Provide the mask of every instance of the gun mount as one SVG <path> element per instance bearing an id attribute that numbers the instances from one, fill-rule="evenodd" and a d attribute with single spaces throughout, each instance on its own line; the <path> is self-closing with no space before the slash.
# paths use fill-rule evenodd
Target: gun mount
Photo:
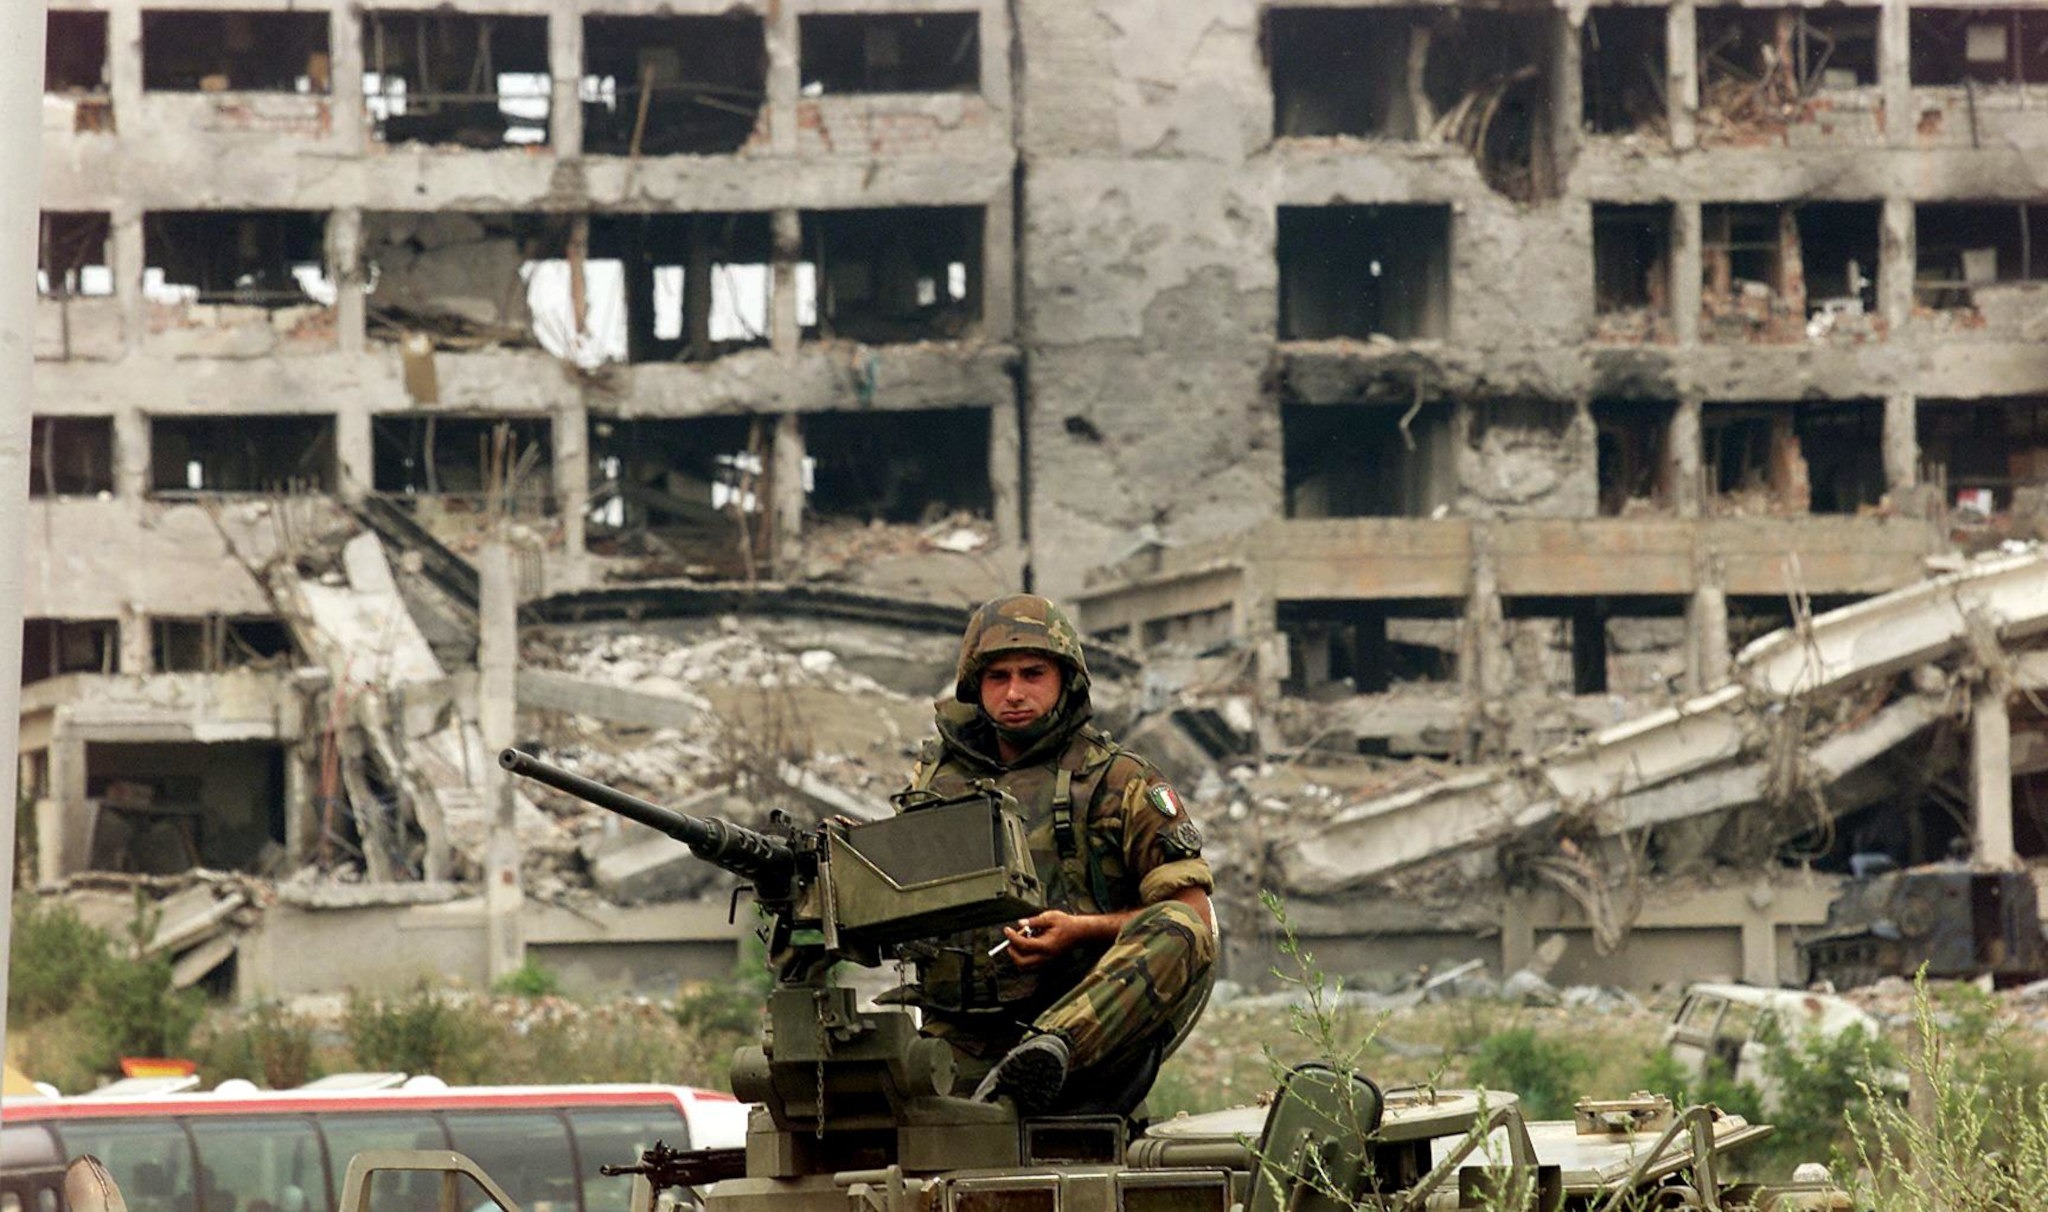
<path id="1" fill-rule="evenodd" d="M 778 816 L 765 831 L 684 816 L 507 749 L 502 766 L 655 828 L 751 882 L 764 914 L 775 978 L 762 1045 L 740 1049 L 733 1062 L 733 1093 L 760 1106 L 751 1115 L 742 1168 L 735 1150 L 648 1150 L 637 1165 L 611 1169 L 645 1178 L 645 1192 L 715 1182 L 702 1202 L 707 1212 L 1332 1212 L 1344 1209 L 1472 1207 L 1508 1183 L 1529 1194 L 1500 1206 L 1583 1209 L 1635 1206 L 1724 1208 L 1744 1212 L 1844 1212 L 1847 1197 L 1827 1182 L 1770 1187 L 1718 1178 L 1719 1159 L 1771 1130 L 1705 1107 L 1675 1110 L 1664 1100 L 1585 1104 L 1580 1124 L 1526 1124 L 1513 1094 L 1481 1091 L 1381 1091 L 1361 1076 L 1311 1064 L 1286 1077 L 1273 1105 L 1175 1119 L 1132 1141 L 1129 1122 L 1114 1116 L 1021 1119 L 1007 1100 L 991 1104 L 953 1097 L 953 1053 L 944 1041 L 922 1037 L 904 1010 L 858 1008 L 853 991 L 830 982 L 836 961 L 922 963 L 938 955 L 948 935 L 1034 913 L 1043 901 L 1022 826 L 1008 797 L 990 787 L 961 799 L 912 804 L 890 821 L 801 827 Z M 1509 1145 L 1504 1163 L 1481 1146 L 1498 1138 Z M 636 1196 L 635 1212 L 652 1212 L 652 1198 Z"/>

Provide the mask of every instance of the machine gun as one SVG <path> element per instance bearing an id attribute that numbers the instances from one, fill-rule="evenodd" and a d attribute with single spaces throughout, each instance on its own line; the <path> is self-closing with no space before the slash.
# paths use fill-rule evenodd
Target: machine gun
<path id="1" fill-rule="evenodd" d="M 804 828 L 777 812 L 766 831 L 676 812 L 508 748 L 498 757 L 502 768 L 634 820 L 681 842 L 699 857 L 747 880 L 768 921 L 765 932 L 775 981 L 762 1045 L 739 1049 L 732 1066 L 733 1094 L 761 1105 L 748 1129 L 748 1177 L 778 1179 L 899 1165 L 908 1171 L 1018 1164 L 1018 1126 L 1009 1107 L 953 1099 L 953 1052 L 944 1041 L 922 1036 L 902 1009 L 859 1010 L 853 989 L 831 983 L 831 969 L 844 960 L 871 967 L 890 961 L 931 958 L 936 940 L 1036 914 L 1045 898 L 1013 799 L 991 785 L 964 796 L 915 804 L 889 819 L 853 824 L 832 820 Z"/>

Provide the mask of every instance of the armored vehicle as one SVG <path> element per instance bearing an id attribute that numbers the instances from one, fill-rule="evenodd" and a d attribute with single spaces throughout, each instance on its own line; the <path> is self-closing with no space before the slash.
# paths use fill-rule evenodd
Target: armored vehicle
<path id="1" fill-rule="evenodd" d="M 1957 861 L 1884 872 L 1852 881 L 1830 906 L 1825 924 L 1798 943 L 1810 983 L 1826 981 L 1840 989 L 1866 985 L 1886 975 L 1909 976 L 1923 969 L 1933 979 L 1971 979 L 1989 976 L 1999 986 L 2028 982 L 2048 973 L 2048 938 L 2044 938 L 2036 888 L 2027 872 L 1978 870 Z"/>
<path id="2" fill-rule="evenodd" d="M 652 826 L 749 881 L 763 911 L 774 980 L 762 1044 L 742 1049 L 733 1062 L 733 1093 L 753 1104 L 745 1148 L 681 1152 L 658 1145 L 632 1163 L 605 1169 L 637 1176 L 635 1208 L 651 1211 L 664 1191 L 697 1189 L 707 1212 L 1232 1212 L 1348 1212 L 1352 1209 L 1644 1207 L 1777 1210 L 1848 1208 L 1845 1196 L 1823 1180 L 1769 1187 L 1729 1181 L 1727 1155 L 1771 1131 L 1709 1107 L 1675 1108 L 1659 1097 L 1581 1103 L 1574 1122 L 1528 1123 L 1511 1092 L 1380 1089 L 1363 1076 L 1311 1064 L 1288 1073 L 1271 1103 L 1150 1124 L 1120 1116 L 1022 1116 L 1007 1098 L 984 1103 L 955 1095 L 950 1046 L 919 1034 L 907 1010 L 863 1007 L 829 976 L 838 963 L 924 962 L 935 938 L 1032 914 L 1044 899 L 1013 803 L 996 789 L 912 806 L 888 821 L 799 827 L 777 818 L 766 832 L 680 815 L 508 749 L 504 767 Z"/>

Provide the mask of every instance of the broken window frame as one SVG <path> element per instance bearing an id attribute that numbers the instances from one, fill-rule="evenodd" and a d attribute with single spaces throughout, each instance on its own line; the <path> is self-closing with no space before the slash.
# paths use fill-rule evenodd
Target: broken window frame
<path id="1" fill-rule="evenodd" d="M 1909 80 L 1915 88 L 2024 87 L 2048 82 L 2048 13 L 2030 5 L 2016 4 L 1975 8 L 1915 7 L 1909 8 Z M 1971 25 L 2004 22 L 2005 62 L 1999 70 L 1981 69 L 1973 74 L 1967 46 Z M 1953 60 L 1937 59 L 1932 52 L 1940 41 L 1955 39 L 1956 33 L 1940 28 L 1943 22 L 1955 23 L 1964 46 Z"/>
<path id="2" fill-rule="evenodd" d="M 2020 200 L 1977 203 L 1942 201 L 1916 204 L 1914 293 L 1916 305 L 1937 311 L 1972 309 L 1975 305 L 1973 288 L 2048 281 L 2048 204 Z M 2008 208 L 2016 220 L 2012 231 L 2018 251 L 2016 272 L 2009 272 L 2005 256 L 1995 256 L 1993 277 L 1973 280 L 1968 274 L 1966 254 L 1987 245 L 1939 244 L 1928 239 L 1931 218 L 1939 217 L 1939 212 L 1953 212 L 1956 228 L 1975 219 L 1979 223 Z M 1935 252 L 1954 252 L 1954 258 L 1932 266 Z M 1996 255 L 2009 247 L 2005 240 L 1994 240 L 1989 246 Z"/>
<path id="3" fill-rule="evenodd" d="M 556 505 L 553 471 L 553 418 L 545 416 L 427 412 L 373 413 L 372 418 L 372 474 L 374 495 L 401 502 L 424 499 L 466 503 L 482 515 L 503 511 L 513 516 L 545 516 L 553 513 Z M 441 434 L 444 422 L 459 430 L 475 429 L 479 448 L 475 465 L 459 464 L 463 477 L 476 479 L 478 488 L 449 489 L 440 483 L 441 464 L 462 439 Z M 416 467 L 425 482 L 393 485 L 386 473 Z"/>
<path id="4" fill-rule="evenodd" d="M 904 12 L 843 12 L 801 13 L 798 18 L 799 66 L 802 96 L 813 97 L 979 93 L 981 89 L 981 13 L 975 9 Z M 882 33 L 898 40 L 896 53 L 901 63 L 911 65 L 901 73 L 914 78 L 878 78 L 872 47 Z M 828 42 L 856 38 L 861 41 L 859 56 L 827 55 Z M 949 42 L 954 48 L 943 60 L 944 71 L 932 70 L 919 79 L 918 69 L 940 63 L 934 52 Z"/>
<path id="5" fill-rule="evenodd" d="M 1562 623 L 1567 643 L 1571 684 L 1569 693 L 1575 696 L 1644 693 L 1641 689 L 1613 690 L 1615 653 L 1610 624 L 1618 619 L 1684 619 L 1688 602 L 1683 597 L 1655 595 L 1643 596 L 1592 595 L 1579 597 L 1543 597 L 1507 596 L 1502 599 L 1503 620 L 1508 623 L 1539 621 Z M 1678 667 L 1667 676 L 1666 692 L 1675 692 L 1678 688 L 1670 683 L 1684 671 Z"/>
<path id="6" fill-rule="evenodd" d="M 1581 128 L 1589 135 L 1601 137 L 1660 132 L 1668 125 L 1667 11 L 1662 7 L 1643 7 L 1628 5 L 1597 5 L 1588 9 L 1580 34 L 1582 87 Z M 1646 69 L 1649 96 L 1654 99 L 1647 112 L 1630 121 L 1626 116 L 1639 106 L 1631 103 L 1632 92 L 1626 84 L 1606 85 L 1614 70 L 1635 71 L 1635 63 L 1616 69 L 1605 69 L 1600 22 L 1605 17 L 1622 26 L 1653 25 L 1655 35 L 1648 41 L 1654 57 Z M 1620 44 L 1614 52 L 1623 55 L 1643 41 L 1640 29 L 1610 29 L 1609 36 Z"/>
<path id="7" fill-rule="evenodd" d="M 588 543 L 596 554 L 653 560 L 657 569 L 672 562 L 690 576 L 743 577 L 768 558 L 771 538 L 767 515 L 774 418 L 758 414 L 720 414 L 692 417 L 622 417 L 591 412 L 588 424 L 589 488 L 586 518 Z M 673 492 L 680 477 L 683 488 L 703 488 L 701 500 Z"/>
<path id="8" fill-rule="evenodd" d="M 767 108 L 767 40 L 765 24 L 759 14 L 736 9 L 725 14 L 684 16 L 595 13 L 582 14 L 584 55 L 578 93 L 583 114 L 584 150 L 587 155 L 732 155 L 746 146 L 759 130 Z M 648 52 L 674 52 L 679 73 L 714 64 L 724 68 L 741 62 L 724 43 L 728 41 L 750 42 L 754 50 L 753 68 L 727 80 L 708 78 L 663 80 Z M 662 98 L 679 98 L 678 113 L 689 114 L 698 109 L 726 116 L 671 144 L 666 136 L 683 130 L 683 124 L 662 119 Z M 700 64 L 683 63 L 684 51 L 705 48 Z M 671 24 L 676 28 L 666 41 L 655 34 Z M 657 142 L 649 143 L 649 132 L 661 132 Z M 712 32 L 720 22 L 731 29 Z"/>
<path id="9" fill-rule="evenodd" d="M 114 429 L 112 416 L 36 415 L 31 419 L 30 464 L 30 497 L 107 497 L 114 491 Z M 63 459 L 67 466 L 60 468 L 59 461 L 66 451 L 82 452 L 84 457 Z"/>
<path id="10" fill-rule="evenodd" d="M 335 276 L 326 256 L 326 212 L 295 210 L 155 210 L 144 214 L 144 292 L 153 302 L 256 306 L 272 310 L 300 306 L 333 307 L 336 292 Z M 206 231 L 208 225 L 233 219 L 248 225 L 233 231 L 233 258 L 185 260 L 180 250 L 188 242 L 216 251 L 230 242 Z M 251 242 L 270 245 L 242 261 L 243 251 Z M 174 280 L 174 270 L 180 276 L 197 275 L 199 282 Z"/>
<path id="11" fill-rule="evenodd" d="M 444 138 L 414 136 L 388 137 L 393 118 L 415 118 L 464 107 L 473 111 L 482 105 L 502 116 L 505 126 L 495 146 L 545 146 L 551 141 L 553 92 L 548 51 L 547 16 L 507 14 L 462 13 L 441 9 L 399 10 L 371 9 L 363 13 L 362 29 L 365 107 L 373 137 L 385 143 L 470 144 L 456 133 Z M 477 47 L 469 69 L 469 86 L 463 89 L 417 88 L 410 75 L 392 73 L 391 41 L 404 38 L 404 30 L 391 32 L 386 24 L 413 23 L 411 57 L 403 67 L 423 77 L 432 77 L 429 21 L 444 29 L 456 23 L 473 24 Z M 536 66 L 503 72 L 496 68 L 502 23 L 512 23 L 538 33 Z M 508 77 L 537 77 L 537 91 L 509 95 L 502 90 Z M 532 132 L 533 137 L 513 138 L 514 131 Z M 538 107 L 538 114 L 521 114 L 518 109 Z M 508 106 L 507 101 L 524 102 L 522 106 Z"/>
<path id="12" fill-rule="evenodd" d="M 335 491 L 339 473 L 336 445 L 336 415 L 331 413 L 270 413 L 262 414 L 155 414 L 150 416 L 151 479 L 148 497 L 166 500 L 187 500 L 229 496 L 328 494 Z M 272 423 L 283 432 L 277 439 L 305 438 L 295 457 L 271 457 L 250 447 L 239 453 L 247 459 L 229 457 L 235 481 L 255 480 L 231 486 L 190 485 L 196 467 L 203 480 L 218 480 L 219 474 L 208 476 L 204 469 L 208 459 L 188 457 L 177 482 L 166 482 L 173 465 L 167 462 L 168 431 L 209 429 L 247 439 L 251 427 Z M 259 470 L 280 470 L 285 474 L 272 480 L 250 475 Z"/>
<path id="13" fill-rule="evenodd" d="M 540 348 L 537 326 L 543 322 L 535 307 L 535 266 L 553 262 L 565 265 L 572 227 L 568 216 L 542 213 L 368 211 L 362 216 L 358 271 L 365 283 L 366 339 L 379 343 L 401 343 L 425 337 L 435 350 L 462 352 L 485 348 Z M 460 309 L 432 310 L 432 298 L 410 305 L 380 292 L 388 272 L 380 259 L 385 252 L 412 245 L 416 251 L 440 252 L 469 245 L 438 243 L 427 249 L 416 234 L 394 239 L 393 230 L 402 220 L 416 224 L 452 216 L 475 221 L 482 227 L 481 242 L 507 241 L 516 243 L 522 257 L 516 279 L 504 283 L 506 297 L 516 291 L 525 301 L 524 307 L 513 307 L 501 296 L 501 310 L 524 317 L 524 323 L 488 322 Z M 570 300 L 563 298 L 559 328 L 569 329 Z"/>
<path id="14" fill-rule="evenodd" d="M 1461 678 L 1456 636 L 1466 606 L 1462 599 L 1283 600 L 1276 605 L 1277 628 L 1288 646 L 1290 675 L 1285 689 L 1288 694 L 1317 694 L 1320 687 L 1349 680 L 1354 694 L 1398 693 L 1404 690 L 1446 690 L 1456 686 Z M 1390 634 L 1396 624 L 1413 621 L 1451 628 L 1454 642 L 1448 647 L 1403 642 Z M 1306 667 L 1304 638 L 1320 631 L 1330 657 L 1329 668 L 1315 672 Z"/>
<path id="15" fill-rule="evenodd" d="M 114 619 L 77 619 L 30 617 L 23 620 L 22 685 L 72 674 L 112 675 L 119 672 L 119 622 Z"/>
<path id="16" fill-rule="evenodd" d="M 287 669 L 297 661 L 297 651 L 287 623 L 274 616 L 242 616 L 211 613 L 197 616 L 151 615 L 148 620 L 151 646 L 150 667 L 155 673 L 190 673 L 217 674 L 236 669 Z"/>
<path id="17" fill-rule="evenodd" d="M 1715 89 L 1742 90 L 1736 106 L 1722 109 L 1726 122 L 1781 127 L 1787 120 L 1783 107 L 1808 101 L 1819 93 L 1874 88 L 1878 82 L 1877 42 L 1880 8 L 1874 3 L 1809 8 L 1801 7 L 1751 8 L 1737 4 L 1701 5 L 1697 10 L 1697 69 L 1703 108 L 1719 103 L 1708 95 Z M 1869 59 L 1851 68 L 1859 77 L 1853 84 L 1829 85 L 1825 76 L 1835 66 L 1843 37 L 1850 33 L 1869 44 Z M 1868 30 L 1830 32 L 1818 26 L 1823 17 L 1841 21 L 1868 20 Z M 1745 40 L 1744 24 L 1759 24 L 1767 16 L 1778 26 L 1768 39 Z M 1732 46 L 1753 47 L 1764 64 L 1753 66 L 1735 62 L 1725 54 Z M 1789 52 L 1778 71 L 1763 65 L 1778 57 L 1781 43 Z"/>
<path id="18" fill-rule="evenodd" d="M 145 92 L 211 95 L 256 93 L 323 96 L 331 92 L 332 53 L 329 14 L 323 10 L 298 9 L 194 10 L 146 8 L 141 12 L 143 83 Z M 261 85 L 237 84 L 233 76 L 217 71 L 191 77 L 192 63 L 181 61 L 174 68 L 165 66 L 167 39 L 189 40 L 219 54 L 234 53 L 244 56 L 240 62 L 274 72 L 280 59 L 289 54 L 295 41 L 306 53 L 305 73 L 291 76 L 289 85 L 280 84 L 281 76 L 267 76 Z M 251 47 L 244 51 L 231 49 L 233 21 L 246 20 L 252 24 Z M 225 87 L 207 87 L 216 76 L 225 76 Z M 207 22 L 218 22 L 218 28 L 206 29 Z M 221 68 L 233 66 L 216 57 Z M 194 60 L 205 57 L 203 52 L 193 55 Z"/>

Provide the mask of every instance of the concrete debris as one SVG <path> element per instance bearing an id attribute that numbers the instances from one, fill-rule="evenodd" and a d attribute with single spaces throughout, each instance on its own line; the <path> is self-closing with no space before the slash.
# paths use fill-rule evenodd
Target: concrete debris
<path id="1" fill-rule="evenodd" d="M 260 925 L 263 907 L 273 899 L 267 882 L 252 876 L 196 868 L 171 876 L 134 876 L 102 872 L 82 873 L 40 892 L 68 906 L 83 922 L 106 933 L 120 946 L 132 948 L 138 956 L 164 955 L 172 961 L 174 986 L 182 988 L 199 982 L 234 955 L 241 934 Z"/>

